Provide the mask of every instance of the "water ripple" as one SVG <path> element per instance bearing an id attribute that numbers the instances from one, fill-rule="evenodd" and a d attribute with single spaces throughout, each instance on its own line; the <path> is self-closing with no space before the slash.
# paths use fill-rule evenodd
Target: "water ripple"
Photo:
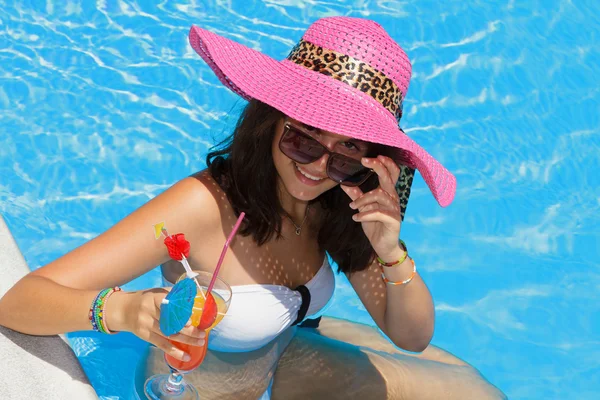
<path id="1" fill-rule="evenodd" d="M 227 90 L 187 43 L 188 30 L 193 23 L 279 59 L 284 58 L 309 24 L 320 16 L 339 15 L 374 18 L 402 45 L 412 61 L 414 74 L 406 99 L 403 129 L 454 173 L 459 181 L 456 199 L 446 210 L 438 207 L 422 179 L 417 175 L 402 232 L 436 301 L 437 316 L 434 343 L 475 364 L 483 375 L 513 398 L 589 398 L 600 389 L 597 370 L 599 322 L 598 318 L 600 195 L 600 115 L 597 111 L 600 95 L 595 72 L 600 68 L 598 2 L 552 0 L 544 3 L 504 2 L 456 2 L 299 0 L 154 2 L 146 0 L 42 2 L 0 2 L 0 208 L 31 268 L 37 268 L 89 240 L 179 180 L 204 167 L 205 154 L 232 129 L 243 102 Z M 129 389 L 114 377 L 128 376 L 138 355 L 135 345 L 122 339 L 72 336 L 71 342 L 102 396 L 109 397 Z M 337 277 L 336 297 L 327 314 L 373 324 L 345 278 Z M 114 367 L 116 375 L 99 373 L 110 358 L 99 358 L 98 345 L 108 357 L 127 355 L 128 363 Z M 160 284 L 156 270 L 129 284 L 137 289 Z"/>

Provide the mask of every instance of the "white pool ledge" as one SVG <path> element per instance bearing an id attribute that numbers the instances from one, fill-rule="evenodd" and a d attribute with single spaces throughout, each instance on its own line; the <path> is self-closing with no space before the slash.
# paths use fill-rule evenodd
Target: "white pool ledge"
<path id="1" fill-rule="evenodd" d="M 59 336 L 34 336 L 22 334 L 0 326 L 0 358 L 2 367 L 0 369 L 0 399 L 21 400 L 49 399 L 54 400 L 74 399 L 81 400 L 94 399 L 98 398 L 81 367 L 75 355 L 63 337 Z M 0 298 L 21 278 L 30 271 L 21 253 L 2 216 L 0 216 Z"/>

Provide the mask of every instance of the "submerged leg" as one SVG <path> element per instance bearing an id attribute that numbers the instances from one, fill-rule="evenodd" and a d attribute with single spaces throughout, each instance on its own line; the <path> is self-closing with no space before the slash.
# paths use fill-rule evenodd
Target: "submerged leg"
<path id="1" fill-rule="evenodd" d="M 431 360 L 449 364 L 468 366 L 469 364 L 448 352 L 434 345 L 429 345 L 422 353 L 412 353 L 401 350 L 384 337 L 375 327 L 342 319 L 330 317 L 322 317 L 318 327 L 311 332 L 357 346 L 363 346 L 368 348 L 393 354 L 401 354 L 421 359 Z"/>
<path id="2" fill-rule="evenodd" d="M 195 371 L 185 376 L 186 380 L 196 386 L 202 399 L 258 399 L 264 392 L 275 374 L 271 398 L 288 400 L 301 399 L 396 399 L 400 400 L 441 399 L 481 400 L 506 398 L 500 391 L 488 382 L 471 366 L 446 351 L 430 345 L 424 352 L 416 354 L 402 351 L 390 343 L 373 327 L 334 318 L 323 318 L 319 327 L 315 329 L 310 328 L 289 329 L 272 342 L 258 350 L 246 353 L 222 353 L 209 351 L 203 364 Z M 143 357 L 136 373 L 136 386 L 143 399 L 143 383 L 150 376 L 157 373 L 169 373 L 162 351 L 150 346 L 147 356 Z"/>
<path id="3" fill-rule="evenodd" d="M 299 329 L 279 361 L 275 375 L 272 398 L 289 400 L 310 398 L 345 399 L 417 399 L 455 399 L 466 400 L 505 399 L 504 394 L 488 382 L 473 368 L 461 360 L 438 348 L 432 347 L 419 354 L 405 353 L 391 344 L 374 328 L 342 320 L 324 319 L 319 329 Z"/>

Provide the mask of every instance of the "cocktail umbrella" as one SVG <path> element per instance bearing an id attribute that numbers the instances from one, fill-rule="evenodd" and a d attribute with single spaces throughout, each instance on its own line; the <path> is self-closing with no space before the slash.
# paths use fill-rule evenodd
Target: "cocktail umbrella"
<path id="1" fill-rule="evenodd" d="M 192 279 L 186 278 L 174 285 L 174 286 L 162 302 L 160 313 L 160 329 L 167 337 L 181 331 L 189 320 L 193 311 L 194 301 L 197 294 L 197 289 L 196 284 Z"/>

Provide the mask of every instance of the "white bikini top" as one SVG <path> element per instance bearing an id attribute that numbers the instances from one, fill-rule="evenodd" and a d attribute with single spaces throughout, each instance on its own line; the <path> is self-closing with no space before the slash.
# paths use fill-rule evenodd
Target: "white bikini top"
<path id="1" fill-rule="evenodd" d="M 300 322 L 306 317 L 314 318 L 323 313 L 333 294 L 335 287 L 335 278 L 326 256 L 324 262 L 314 277 L 307 283 L 294 290 L 285 286 L 277 285 L 259 284 L 232 286 L 233 294 L 229 309 L 222 321 L 211 332 L 209 338 L 209 348 L 216 351 L 235 352 L 242 352 L 256 350 L 267 344 L 292 325 Z"/>
<path id="2" fill-rule="evenodd" d="M 292 325 L 299 323 L 307 317 L 316 318 L 324 312 L 334 292 L 335 286 L 335 280 L 332 269 L 326 256 L 322 265 L 314 277 L 308 282 L 295 290 L 279 285 L 255 284 L 232 286 L 232 297 L 229 309 L 223 319 L 211 332 L 209 338 L 209 349 L 226 352 L 245 352 L 258 349 L 267 344 Z M 170 282 L 166 281 L 163 276 L 163 285 L 172 286 Z"/>

